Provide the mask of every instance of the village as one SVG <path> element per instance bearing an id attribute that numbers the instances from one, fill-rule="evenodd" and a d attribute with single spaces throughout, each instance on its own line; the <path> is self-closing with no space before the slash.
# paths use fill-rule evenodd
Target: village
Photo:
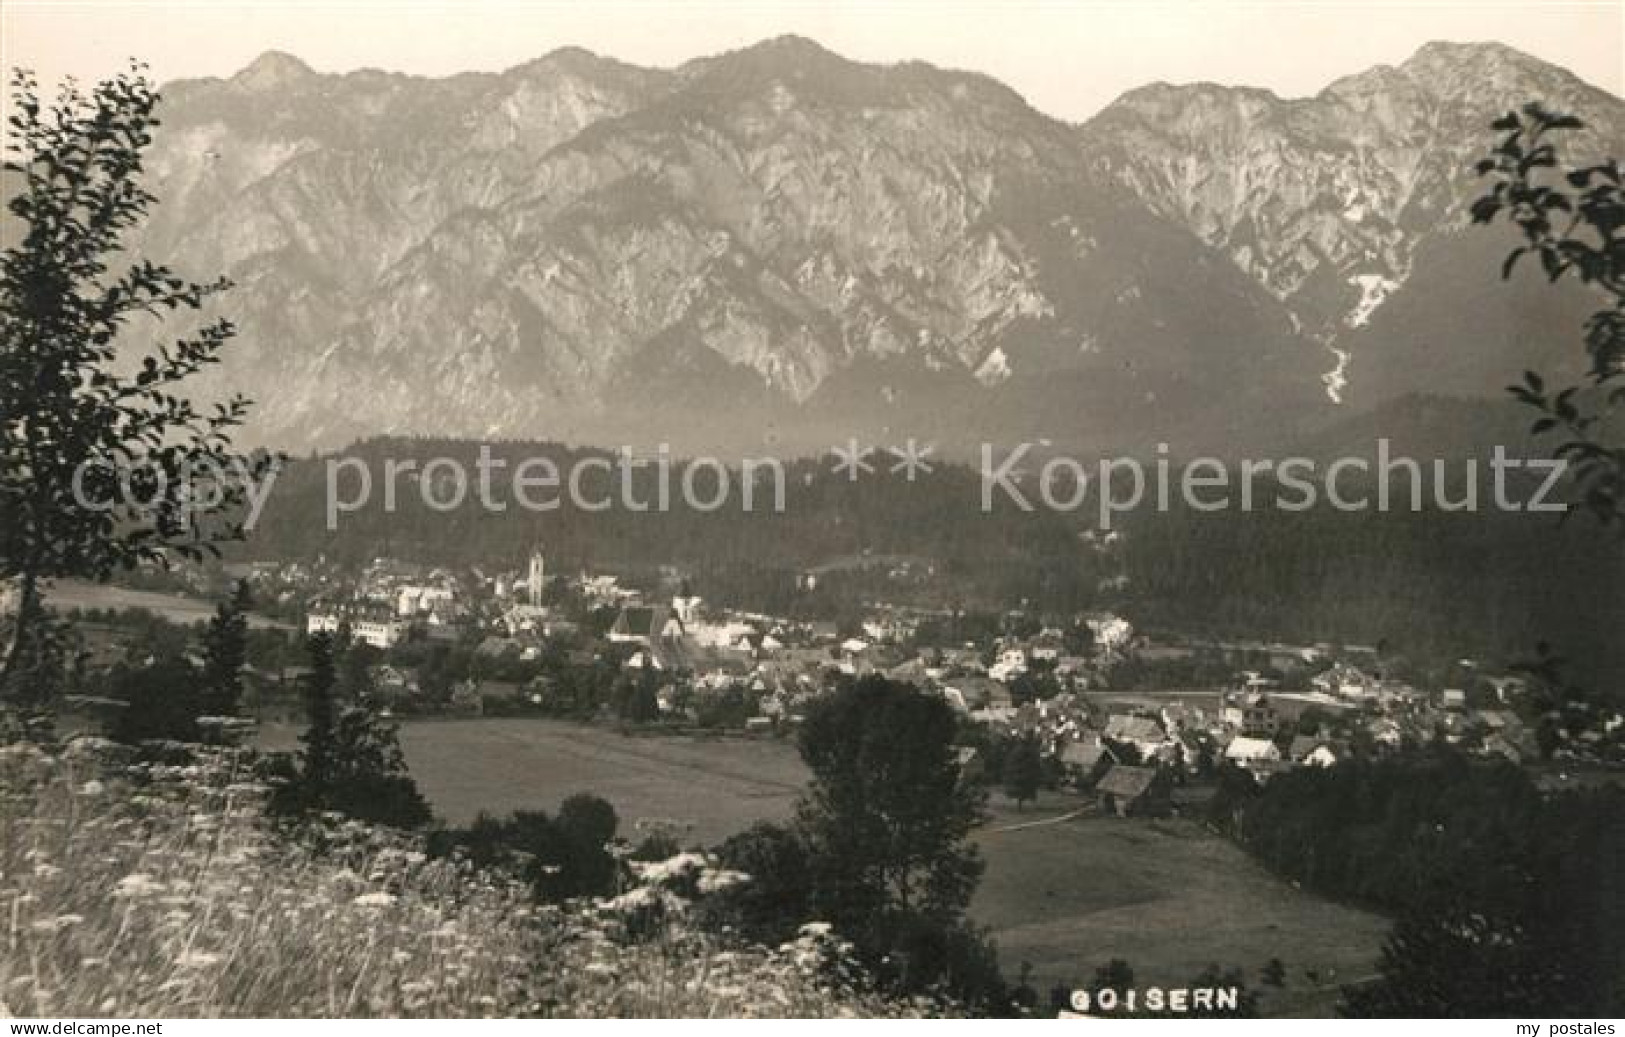
<path id="1" fill-rule="evenodd" d="M 1036 754 L 1042 787 L 1087 796 L 1105 812 L 1150 817 L 1179 811 L 1223 769 L 1262 783 L 1296 767 L 1327 767 L 1434 743 L 1540 770 L 1544 782 L 1570 781 L 1569 772 L 1625 761 L 1625 718 L 1606 708 L 1581 717 L 1544 712 L 1525 674 L 1484 672 L 1468 659 L 1456 665 L 1457 684 L 1432 686 L 1387 673 L 1383 653 L 1372 646 L 1193 640 L 1147 635 L 1110 610 L 1042 620 L 1014 611 L 977 623 L 948 611 L 872 602 L 844 623 L 749 613 L 702 597 L 675 567 L 636 587 L 605 573 L 552 574 L 539 550 L 513 570 L 457 572 L 382 558 L 349 575 L 302 563 L 254 563 L 233 567 L 260 607 L 305 632 L 341 635 L 355 645 L 366 676 L 358 696 L 384 717 L 552 716 L 645 731 L 711 731 L 763 738 L 792 737 L 809 704 L 844 679 L 878 674 L 942 697 L 962 716 L 961 765 L 994 788 L 1002 783 L 1014 745 Z M 295 657 L 282 666 L 249 665 L 249 700 L 263 717 L 297 714 L 302 665 Z"/>

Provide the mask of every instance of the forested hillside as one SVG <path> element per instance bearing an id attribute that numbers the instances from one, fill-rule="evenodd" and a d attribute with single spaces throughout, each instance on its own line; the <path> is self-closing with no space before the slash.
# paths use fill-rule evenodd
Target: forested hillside
<path id="1" fill-rule="evenodd" d="M 531 496 L 563 499 L 555 511 L 518 508 L 498 478 L 493 493 L 507 510 L 482 509 L 472 486 L 462 507 L 442 513 L 425 506 L 416 480 L 400 479 L 394 511 L 383 506 L 383 459 L 458 458 L 472 474 L 479 449 L 470 442 L 374 439 L 347 452 L 373 472 L 372 501 L 325 528 L 325 464 L 314 460 L 289 464 L 242 558 L 324 560 L 354 566 L 382 554 L 424 562 L 501 571 L 540 547 L 555 574 L 591 567 L 652 579 L 662 565 L 681 568 L 710 601 L 786 614 L 831 617 L 860 599 L 995 611 L 1022 606 L 1053 615 L 1091 608 L 1118 608 L 1143 628 L 1208 636 L 1376 644 L 1423 661 L 1472 656 L 1497 666 L 1547 640 L 1602 691 L 1615 686 L 1625 661 L 1614 627 L 1625 610 L 1625 552 L 1583 518 L 1561 525 L 1556 516 L 1496 512 L 1341 512 L 1322 506 L 1308 512 L 1141 510 L 1119 517 L 1116 538 L 1099 535 L 1093 503 L 1075 512 L 1021 511 L 1002 493 L 984 513 L 979 474 L 965 466 L 939 465 L 913 483 L 884 469 L 853 482 L 825 462 L 801 461 L 785 466 L 783 511 L 774 511 L 770 480 L 758 472 L 754 511 L 744 512 L 737 470 L 731 499 L 712 512 L 684 507 L 680 475 L 672 475 L 671 510 L 631 511 L 622 505 L 619 473 L 596 472 L 583 483 L 594 500 L 609 492 L 616 505 L 604 511 L 579 511 L 559 489 Z M 494 459 L 552 457 L 562 470 L 599 452 L 515 442 L 491 447 Z M 655 468 L 638 470 L 632 499 L 656 502 Z M 358 499 L 359 476 L 344 469 L 338 479 L 339 500 Z M 797 574 L 817 570 L 817 588 L 798 587 Z"/>

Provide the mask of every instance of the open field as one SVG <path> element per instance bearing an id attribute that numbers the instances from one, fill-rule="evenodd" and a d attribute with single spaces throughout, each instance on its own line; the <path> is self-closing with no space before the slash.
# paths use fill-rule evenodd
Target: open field
<path id="1" fill-rule="evenodd" d="M 994 819 L 976 836 L 989 865 L 971 912 L 979 924 L 991 927 L 1008 974 L 1030 961 L 1041 992 L 1056 982 L 1082 981 L 1115 956 L 1131 962 L 1141 985 L 1184 984 L 1210 963 L 1243 967 L 1254 985 L 1258 969 L 1275 956 L 1287 965 L 1288 985 L 1266 1008 L 1273 1013 L 1331 1012 L 1338 984 L 1370 975 L 1386 920 L 1310 896 L 1271 876 L 1234 846 L 1187 821 L 1134 821 L 1087 816 L 1054 822 L 1086 805 L 1076 797 L 1050 793 L 1019 813 L 995 797 Z M 697 842 L 713 843 L 757 820 L 787 818 L 807 774 L 789 743 L 749 739 L 622 735 L 610 730 L 534 718 L 408 722 L 401 735 L 411 769 L 439 815 L 464 823 L 482 809 L 498 813 L 526 807 L 551 810 L 574 791 L 594 791 L 614 804 L 629 835 L 638 819 L 682 819 Z"/>
<path id="2" fill-rule="evenodd" d="M 1052 824 L 1030 824 L 1041 816 L 1061 814 L 1061 803 L 1047 801 L 1022 813 L 998 807 L 994 822 L 976 836 L 989 863 L 972 909 L 976 920 L 992 928 L 1007 975 L 1029 961 L 1041 993 L 1055 982 L 1086 982 L 1098 966 L 1118 957 L 1131 963 L 1139 986 L 1185 984 L 1210 963 L 1245 968 L 1249 984 L 1256 987 L 1258 970 L 1274 956 L 1287 966 L 1287 987 L 1268 996 L 1267 1014 L 1331 1014 L 1340 984 L 1370 976 L 1388 921 L 1305 893 L 1270 875 L 1234 845 L 1185 820 L 1135 820 L 1090 816 Z"/>
<path id="3" fill-rule="evenodd" d="M 45 603 L 53 609 L 145 609 L 173 623 L 188 624 L 209 620 L 213 615 L 217 604 L 213 601 L 177 594 L 133 589 L 78 580 L 63 579 L 52 582 L 45 590 Z M 251 612 L 248 618 L 250 625 L 259 628 L 277 628 L 288 629 L 288 625 Z"/>
<path id="4" fill-rule="evenodd" d="M 623 833 L 635 839 L 633 824 L 640 820 L 679 820 L 688 825 L 692 839 L 710 845 L 758 820 L 788 818 L 807 775 L 793 748 L 783 743 L 753 739 L 664 735 L 629 736 L 607 729 L 540 719 L 480 719 L 414 722 L 403 725 L 400 738 L 413 775 L 438 814 L 455 823 L 466 823 L 482 810 L 499 814 L 526 808 L 553 811 L 565 797 L 577 792 L 592 792 L 610 801 L 620 815 Z"/>

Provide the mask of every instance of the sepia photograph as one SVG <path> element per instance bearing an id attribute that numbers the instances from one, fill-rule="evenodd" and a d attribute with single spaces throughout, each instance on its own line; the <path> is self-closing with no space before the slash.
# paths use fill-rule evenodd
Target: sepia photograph
<path id="1" fill-rule="evenodd" d="M 264 1032 L 295 1018 L 328 1033 L 537 1019 L 650 1028 L 653 1020 L 1065 1020 L 1061 1025 L 1359 1027 L 1387 1018 L 1505 1037 L 1621 1037 L 1625 1002 L 1625 10 L 1623 0 L 604 0 L 5 0 L 0 35 L 0 1025 L 12 1037 L 178 1037 Z"/>

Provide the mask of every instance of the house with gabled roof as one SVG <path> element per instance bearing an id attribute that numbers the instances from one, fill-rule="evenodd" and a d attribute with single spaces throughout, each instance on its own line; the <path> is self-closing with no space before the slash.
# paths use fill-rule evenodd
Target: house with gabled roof
<path id="1" fill-rule="evenodd" d="M 1318 692 L 1347 699 L 1362 700 L 1375 697 L 1379 683 L 1359 668 L 1348 663 L 1339 661 L 1326 670 L 1311 679 L 1311 684 Z"/>
<path id="2" fill-rule="evenodd" d="M 1027 651 L 1030 659 L 1038 661 L 1057 662 L 1066 650 L 1066 643 L 1058 630 L 1046 629 L 1028 642 Z"/>
<path id="3" fill-rule="evenodd" d="M 1318 748 L 1323 744 L 1322 740 L 1312 735 L 1298 734 L 1291 740 L 1286 756 L 1292 763 L 1301 763 Z"/>
<path id="4" fill-rule="evenodd" d="M 1105 737 L 1114 741 L 1133 745 L 1140 754 L 1141 759 L 1149 760 L 1170 750 L 1171 739 L 1157 718 L 1126 714 L 1115 714 L 1108 717 L 1104 733 Z"/>
<path id="5" fill-rule="evenodd" d="M 957 708 L 972 712 L 985 708 L 1010 707 L 1012 699 L 1008 687 L 988 677 L 968 676 L 951 678 L 943 681 L 944 695 Z"/>
<path id="6" fill-rule="evenodd" d="M 1067 741 L 1059 753 L 1058 760 L 1067 777 L 1074 781 L 1082 781 L 1091 778 L 1104 759 L 1114 766 L 1120 761 L 1097 732 L 1087 732 L 1080 738 Z"/>
<path id="7" fill-rule="evenodd" d="M 1158 816 L 1167 813 L 1171 805 L 1170 783 L 1157 767 L 1114 765 L 1096 784 L 1094 790 L 1101 812 L 1121 817 Z"/>
<path id="8" fill-rule="evenodd" d="M 1270 739 L 1242 736 L 1237 736 L 1230 741 L 1225 751 L 1225 759 L 1245 768 L 1264 767 L 1279 763 L 1282 758 L 1279 747 Z"/>
<path id="9" fill-rule="evenodd" d="M 1299 762 L 1302 766 L 1323 768 L 1335 766 L 1340 760 L 1339 752 L 1329 744 L 1322 743 L 1309 753 Z"/>
<path id="10" fill-rule="evenodd" d="M 670 609 L 663 605 L 623 606 L 608 634 L 608 639 L 615 643 L 634 643 L 649 646 L 659 641 L 680 639 L 685 633 L 682 623 Z"/>

